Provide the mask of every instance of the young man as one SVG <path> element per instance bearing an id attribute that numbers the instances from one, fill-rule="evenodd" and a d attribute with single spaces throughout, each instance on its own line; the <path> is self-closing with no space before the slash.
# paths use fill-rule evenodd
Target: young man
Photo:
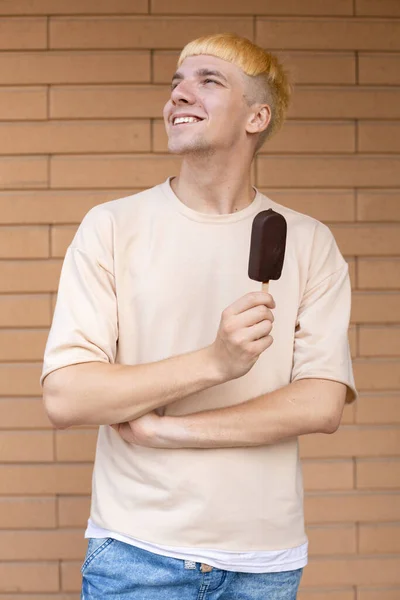
<path id="1" fill-rule="evenodd" d="M 171 151 L 184 157 L 179 175 L 139 194 L 97 206 L 86 215 L 66 255 L 61 276 L 57 305 L 46 349 L 42 378 L 46 408 L 54 426 L 100 425 L 93 480 L 92 505 L 86 536 L 89 540 L 83 572 L 82 598 L 86 600 L 120 599 L 133 600 L 294 600 L 307 558 L 307 538 L 304 530 L 302 481 L 297 436 L 315 432 L 331 433 L 338 428 L 345 401 L 353 401 L 355 394 L 347 337 L 350 303 L 349 272 L 329 230 L 317 221 L 278 205 L 251 186 L 250 169 L 256 150 L 283 124 L 291 88 L 278 59 L 246 40 L 228 33 L 197 39 L 184 47 L 172 80 L 171 96 L 163 111 Z M 269 207 L 283 214 L 289 226 L 283 276 L 271 284 L 271 295 L 247 275 L 251 227 L 255 215 Z"/>

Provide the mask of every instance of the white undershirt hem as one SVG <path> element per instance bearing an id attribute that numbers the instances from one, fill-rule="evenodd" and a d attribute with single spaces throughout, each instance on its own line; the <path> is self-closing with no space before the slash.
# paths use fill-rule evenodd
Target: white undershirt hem
<path id="1" fill-rule="evenodd" d="M 102 538 L 109 537 L 156 554 L 178 559 L 206 563 L 216 568 L 229 571 L 256 573 L 279 572 L 299 569 L 307 566 L 308 554 L 308 542 L 297 547 L 275 551 L 236 552 L 204 549 L 172 547 L 156 544 L 128 536 L 99 527 L 89 518 L 87 528 L 85 532 L 85 538 Z"/>

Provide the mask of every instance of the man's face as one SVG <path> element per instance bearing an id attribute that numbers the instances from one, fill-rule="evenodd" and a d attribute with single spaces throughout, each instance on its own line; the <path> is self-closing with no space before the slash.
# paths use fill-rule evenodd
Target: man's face
<path id="1" fill-rule="evenodd" d="M 171 96 L 163 111 L 165 125 L 169 140 L 168 147 L 170 152 L 179 154 L 198 153 L 213 153 L 218 150 L 236 148 L 246 137 L 245 124 L 249 116 L 250 111 L 244 97 L 246 86 L 244 74 L 236 65 L 209 55 L 200 55 L 186 58 L 173 78 Z M 194 117 L 189 122 L 175 121 L 181 117 Z"/>

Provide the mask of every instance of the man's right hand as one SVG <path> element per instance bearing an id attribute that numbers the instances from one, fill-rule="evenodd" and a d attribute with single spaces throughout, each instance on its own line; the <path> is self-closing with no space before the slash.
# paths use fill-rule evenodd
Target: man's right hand
<path id="1" fill-rule="evenodd" d="M 265 292 L 251 292 L 240 298 L 223 311 L 216 339 L 210 347 L 213 357 L 225 381 L 244 376 L 253 366 L 262 352 L 272 345 L 273 339 L 270 334 L 274 317 L 271 310 L 276 307 L 273 297 Z"/>

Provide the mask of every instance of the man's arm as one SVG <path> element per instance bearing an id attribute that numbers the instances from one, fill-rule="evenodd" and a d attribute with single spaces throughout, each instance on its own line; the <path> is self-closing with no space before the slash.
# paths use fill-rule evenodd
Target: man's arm
<path id="1" fill-rule="evenodd" d="M 111 424 L 138 418 L 152 410 L 175 401 L 181 398 L 216 385 L 222 381 L 219 370 L 215 368 L 210 352 L 212 348 L 208 347 L 191 353 L 180 355 L 156 362 L 133 366 L 95 362 L 83 363 L 62 368 L 52 372 L 45 378 L 43 386 L 43 397 L 46 410 L 50 420 L 57 428 L 65 428 L 75 425 L 94 425 Z"/>
<path id="2" fill-rule="evenodd" d="M 312 433 L 333 433 L 339 426 L 345 402 L 346 386 L 339 382 L 320 379 L 306 379 L 296 381 L 278 390 L 234 406 L 177 417 L 167 417 L 143 418 L 120 427 L 119 432 L 126 441 L 154 447 L 169 448 L 214 448 L 255 446 L 275 444 L 300 435 Z"/>
<path id="3" fill-rule="evenodd" d="M 193 352 L 176 356 L 156 362 L 132 366 L 99 362 L 87 362 L 56 369 L 44 379 L 43 389 L 45 405 L 49 418 L 56 427 L 64 428 L 74 425 L 101 425 L 127 422 L 136 419 L 157 408 L 213 386 L 241 376 L 248 372 L 257 360 L 260 354 L 272 344 L 271 331 L 273 316 L 268 307 L 274 307 L 273 297 L 263 292 L 255 292 L 244 295 L 223 311 L 216 339 L 210 346 Z"/>

